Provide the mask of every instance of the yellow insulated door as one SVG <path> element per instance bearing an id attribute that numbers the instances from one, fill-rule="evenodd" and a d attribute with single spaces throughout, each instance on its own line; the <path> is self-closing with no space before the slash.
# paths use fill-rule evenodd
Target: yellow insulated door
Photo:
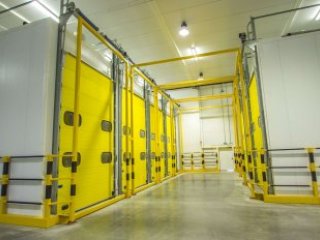
<path id="1" fill-rule="evenodd" d="M 143 99 L 135 95 L 133 96 L 134 113 L 133 117 L 134 123 L 134 164 L 135 188 L 139 187 L 147 183 L 147 170 L 146 147 L 146 132 L 145 109 L 145 103 Z"/>
<path id="2" fill-rule="evenodd" d="M 171 176 L 173 172 L 172 169 L 172 136 L 171 121 L 171 117 L 169 116 L 167 116 L 167 121 L 166 119 L 167 127 L 167 138 L 168 154 L 167 153 L 168 161 L 168 175 Z"/>
<path id="3" fill-rule="evenodd" d="M 150 114 L 151 132 L 151 176 L 152 182 L 154 182 L 156 178 L 156 164 L 155 160 L 156 152 L 155 154 L 156 148 L 156 134 L 155 136 L 156 129 L 155 129 L 156 127 L 154 123 L 155 123 L 155 117 L 154 106 L 151 105 L 150 108 Z"/>
<path id="4" fill-rule="evenodd" d="M 114 183 L 113 177 L 114 173 L 113 154 L 113 86 L 112 81 L 105 76 L 84 63 L 82 63 L 81 68 L 80 106 L 79 110 L 80 116 L 78 146 L 78 168 L 76 176 L 76 184 L 77 184 L 75 205 L 76 211 L 83 209 L 113 197 Z M 75 71 L 75 58 L 67 53 L 63 73 L 60 119 L 60 140 L 59 151 L 62 156 L 72 152 L 73 132 L 74 91 Z M 60 213 L 68 213 L 70 197 L 70 179 L 59 180 L 58 201 L 62 203 L 58 209 Z M 71 167 L 71 157 L 64 156 L 59 163 L 59 178 L 70 177 Z"/>

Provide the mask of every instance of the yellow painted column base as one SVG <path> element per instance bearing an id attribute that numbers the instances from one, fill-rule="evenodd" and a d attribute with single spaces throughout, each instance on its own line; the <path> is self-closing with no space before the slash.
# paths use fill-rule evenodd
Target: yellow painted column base
<path id="1" fill-rule="evenodd" d="M 59 223 L 59 217 L 57 216 L 52 216 L 47 218 L 43 218 L 30 216 L 24 216 L 9 214 L 0 214 L 0 223 L 17 225 L 33 227 L 46 228 L 48 228 L 55 225 Z"/>
<path id="2" fill-rule="evenodd" d="M 264 201 L 267 203 L 271 203 L 290 204 L 303 204 L 320 205 L 320 197 L 308 196 L 290 195 L 265 195 L 264 197 Z"/>

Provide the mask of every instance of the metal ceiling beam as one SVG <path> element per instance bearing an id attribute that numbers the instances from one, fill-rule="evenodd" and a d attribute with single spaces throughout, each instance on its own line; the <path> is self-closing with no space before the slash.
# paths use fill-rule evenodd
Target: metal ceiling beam
<path id="1" fill-rule="evenodd" d="M 215 100 L 217 99 L 232 98 L 233 96 L 233 94 L 221 94 L 217 95 L 210 95 L 206 96 L 192 97 L 176 99 L 175 100 L 176 103 L 194 102 L 201 101 Z"/>
<path id="2" fill-rule="evenodd" d="M 230 48 L 232 49 L 228 49 L 217 51 L 209 52 L 201 54 L 187 56 L 174 58 L 160 60 L 147 62 L 138 64 L 135 64 L 134 67 L 143 67 L 153 65 L 162 64 L 172 62 L 180 61 L 185 60 L 198 58 L 205 57 L 213 56 L 218 55 L 232 53 L 237 53 L 239 52 L 239 48 Z"/>
<path id="3" fill-rule="evenodd" d="M 232 83 L 234 80 L 236 76 L 227 76 L 223 77 L 211 79 L 201 80 L 193 80 L 181 81 L 174 83 L 159 85 L 159 89 L 160 88 L 164 90 L 172 90 L 182 88 L 188 88 L 202 86 L 217 84 L 226 83 Z"/>

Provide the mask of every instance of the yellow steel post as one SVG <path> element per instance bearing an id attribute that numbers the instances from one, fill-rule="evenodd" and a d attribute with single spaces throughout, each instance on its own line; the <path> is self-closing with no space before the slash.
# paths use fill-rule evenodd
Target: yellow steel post
<path id="1" fill-rule="evenodd" d="M 220 148 L 218 148 L 217 151 L 217 161 L 216 159 L 217 170 L 218 174 L 221 170 L 221 163 L 220 159 L 221 161 L 220 154 Z"/>
<path id="2" fill-rule="evenodd" d="M 126 143 L 125 153 L 126 159 L 126 196 L 128 199 L 131 195 L 131 176 L 130 172 L 131 166 L 130 168 L 131 162 L 130 151 L 130 133 L 129 122 L 130 118 L 129 113 L 129 88 L 130 70 L 131 72 L 129 63 L 126 63 L 126 73 L 125 92 L 125 97 L 126 107 L 125 111 L 126 137 L 125 135 Z"/>
<path id="3" fill-rule="evenodd" d="M 172 101 L 172 123 L 173 139 L 174 142 L 173 143 L 174 159 L 174 176 L 178 175 L 177 174 L 177 147 L 176 143 L 177 145 L 176 130 L 177 132 L 176 125 L 176 117 L 174 109 L 175 109 L 174 106 L 175 105 Z"/>
<path id="4" fill-rule="evenodd" d="M 240 146 L 239 126 L 239 123 L 240 117 L 237 111 L 238 101 L 238 94 L 239 74 L 239 61 L 241 52 L 239 51 L 238 50 L 235 66 L 235 75 L 233 85 L 233 114 L 234 138 L 235 140 L 234 155 L 235 171 L 242 176 L 242 170 L 239 166 L 239 161 L 238 154 Z"/>
<path id="5" fill-rule="evenodd" d="M 134 157 L 135 151 L 134 131 L 135 133 L 134 124 L 135 124 L 134 119 L 134 104 L 133 100 L 134 94 L 134 87 L 133 74 L 133 70 L 134 69 L 130 68 L 130 73 L 129 77 L 130 83 L 130 117 L 131 135 L 130 139 L 131 145 L 131 169 L 131 191 L 133 196 L 135 193 L 135 161 Z"/>
<path id="6" fill-rule="evenodd" d="M 266 151 L 265 149 L 261 149 L 260 156 L 261 169 L 262 179 L 262 183 L 264 194 L 265 197 L 268 193 L 269 184 L 268 182 L 267 175 L 266 158 L 265 160 L 266 156 Z"/>
<path id="7" fill-rule="evenodd" d="M 171 149 L 172 169 L 172 176 L 175 176 L 175 170 L 176 166 L 175 161 L 175 144 L 174 127 L 174 112 L 173 103 L 171 99 L 170 102 L 170 120 L 171 124 L 170 124 L 171 142 Z"/>
<path id="8" fill-rule="evenodd" d="M 317 169 L 316 167 L 314 154 L 315 150 L 314 148 L 308 148 L 306 149 L 309 157 L 309 168 L 311 176 L 312 184 L 312 186 L 313 194 L 315 198 L 319 198 L 319 188 L 317 180 Z"/>
<path id="9" fill-rule="evenodd" d="M 179 171 L 183 172 L 185 170 L 184 165 L 184 156 L 185 155 L 181 154 L 181 170 Z"/>
<path id="10" fill-rule="evenodd" d="M 247 181 L 245 167 L 246 169 L 245 163 L 243 160 L 243 154 L 245 150 L 244 148 L 243 141 L 246 137 L 242 132 L 243 127 L 242 124 L 242 119 L 240 107 L 240 99 L 239 101 L 240 96 L 237 94 L 239 93 L 238 88 L 239 81 L 238 77 L 235 81 L 234 91 L 235 93 L 235 101 L 234 105 L 235 119 L 236 140 L 237 144 L 236 153 L 236 158 L 238 166 L 238 172 L 243 179 L 243 180 L 246 184 Z M 243 106 L 245 106 L 244 103 Z"/>
<path id="11" fill-rule="evenodd" d="M 238 114 L 242 116 L 240 123 L 241 123 L 241 131 L 242 135 L 241 139 L 241 153 L 240 153 L 242 165 L 244 184 L 248 185 L 251 193 L 251 197 L 255 197 L 255 186 L 253 180 L 247 178 L 247 172 L 252 172 L 253 166 L 253 161 L 249 161 L 251 157 L 252 151 L 252 146 L 250 126 L 249 103 L 248 97 L 246 91 L 247 91 L 247 87 L 244 81 L 244 75 L 241 56 L 239 57 L 238 66 L 240 86 L 242 90 L 241 92 L 241 96 L 238 97 L 242 99 L 242 112 L 238 103 Z"/>
<path id="12" fill-rule="evenodd" d="M 71 179 L 71 190 L 70 188 L 71 202 L 69 219 L 70 223 L 75 221 L 75 213 L 76 209 L 75 205 L 76 201 L 76 183 L 77 185 L 76 178 L 77 171 L 78 143 L 79 121 L 79 111 L 80 93 L 81 71 L 82 46 L 82 29 L 83 21 L 80 16 L 78 19 L 77 35 L 76 58 L 76 68 L 75 83 L 74 87 L 75 91 L 74 96 L 74 104 L 73 127 L 73 135 L 72 152 L 72 156 Z"/>
<path id="13" fill-rule="evenodd" d="M 171 143 L 170 141 L 171 155 L 171 160 L 172 158 L 171 165 L 172 170 L 171 172 L 173 177 L 175 174 L 175 162 L 174 155 L 175 157 L 174 142 L 174 133 L 173 129 L 174 125 L 173 117 L 174 119 L 173 112 L 173 105 L 172 100 L 169 101 L 170 111 L 170 123 L 171 121 L 170 127 Z"/>
<path id="14" fill-rule="evenodd" d="M 234 151 L 234 157 L 235 167 L 235 171 L 239 173 L 238 163 L 237 154 L 240 143 L 239 145 L 239 131 L 237 123 L 238 121 L 238 117 L 239 117 L 236 110 L 237 96 L 237 88 L 238 87 L 234 86 L 238 84 L 237 77 L 234 82 L 233 91 L 233 109 L 232 107 L 233 113 L 233 117 L 234 135 L 235 144 Z"/>
<path id="15" fill-rule="evenodd" d="M 201 157 L 202 161 L 202 169 L 205 170 L 205 155 L 203 150 L 202 153 Z"/>
<path id="16" fill-rule="evenodd" d="M 182 171 L 184 170 L 183 161 L 183 154 L 184 150 L 183 141 L 183 136 L 182 119 L 181 113 L 179 110 L 178 117 L 178 121 L 179 137 L 179 152 L 180 150 L 179 154 L 181 161 L 181 167 Z"/>
<path id="17" fill-rule="evenodd" d="M 242 125 L 241 128 L 241 134 L 242 132 L 241 139 L 241 143 L 239 151 L 239 158 L 241 170 L 240 172 L 242 175 L 244 183 L 245 184 L 249 183 L 250 179 L 247 178 L 247 172 L 251 171 L 252 165 L 250 161 L 248 161 L 252 148 L 252 144 L 248 145 L 246 142 L 250 136 L 248 131 L 250 131 L 249 128 L 250 124 L 249 122 L 246 103 L 245 104 L 246 99 L 243 98 L 243 109 L 241 121 Z M 237 113 L 241 114 L 239 108 Z"/>
<path id="18" fill-rule="evenodd" d="M 155 127 L 155 144 L 156 162 L 156 183 L 160 183 L 161 181 L 161 172 L 159 171 L 160 165 L 160 144 L 159 127 L 158 114 L 159 110 L 158 99 L 158 88 L 154 88 L 154 109 L 155 123 L 154 121 Z"/>
<path id="19" fill-rule="evenodd" d="M 7 212 L 7 198 L 9 179 L 9 169 L 10 159 L 12 159 L 8 156 L 4 156 L 3 158 L 2 156 L 3 167 L 1 183 L 2 186 L 1 191 L 1 202 L 0 214 L 6 214 Z"/>

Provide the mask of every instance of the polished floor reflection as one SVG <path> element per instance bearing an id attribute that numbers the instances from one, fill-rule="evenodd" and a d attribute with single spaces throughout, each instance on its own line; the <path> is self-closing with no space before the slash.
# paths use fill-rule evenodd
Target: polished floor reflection
<path id="1" fill-rule="evenodd" d="M 320 208 L 316 206 L 300 206 L 268 204 L 258 201 L 248 199 L 247 189 L 243 187 L 240 180 L 233 173 L 224 173 L 220 174 L 190 174 L 181 176 L 145 191 L 130 199 L 123 201 L 82 219 L 71 225 L 61 225 L 47 230 L 4 225 L 0 225 L 0 239 L 7 240 L 13 239 L 40 240 L 50 239 L 69 240 L 143 240 L 147 239 L 158 240 L 187 240 L 191 239 L 202 240 L 212 239 L 223 240 L 235 239 L 252 240 L 316 239 L 320 239 Z"/>

